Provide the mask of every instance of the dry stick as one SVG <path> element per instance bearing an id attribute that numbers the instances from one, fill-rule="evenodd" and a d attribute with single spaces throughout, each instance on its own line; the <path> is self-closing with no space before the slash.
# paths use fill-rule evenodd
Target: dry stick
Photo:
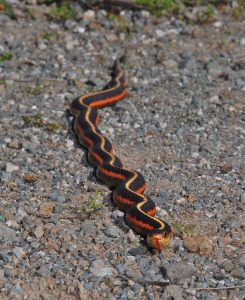
<path id="1" fill-rule="evenodd" d="M 210 291 L 215 290 L 213 291 L 218 290 L 223 290 L 234 289 L 238 288 L 237 289 L 245 288 L 245 283 L 244 285 L 232 286 L 226 287 L 210 288 L 188 288 L 186 289 L 199 290 L 206 290 Z"/>
<path id="2" fill-rule="evenodd" d="M 126 276 L 118 275 L 119 279 L 120 277 L 121 279 L 126 281 L 131 280 L 140 284 L 145 285 L 145 284 L 150 285 L 154 285 L 164 287 L 168 286 L 171 283 L 168 281 L 158 281 L 146 280 L 139 278 L 135 278 L 131 277 L 133 278 Z"/>
<path id="3" fill-rule="evenodd" d="M 100 7 L 100 8 L 104 8 L 121 7 L 122 9 L 135 10 L 147 10 L 147 8 L 130 1 L 126 0 L 102 0 L 97 2 L 92 5 L 96 6 L 96 5 Z"/>

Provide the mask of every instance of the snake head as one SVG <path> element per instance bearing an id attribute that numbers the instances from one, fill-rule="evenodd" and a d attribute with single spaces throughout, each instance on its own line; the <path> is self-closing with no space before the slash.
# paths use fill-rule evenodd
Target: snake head
<path id="1" fill-rule="evenodd" d="M 171 241 L 171 237 L 173 236 L 173 232 L 171 230 L 170 232 L 154 233 L 149 233 L 147 236 L 147 245 L 151 248 L 158 249 L 156 250 L 160 253 L 169 246 Z"/>

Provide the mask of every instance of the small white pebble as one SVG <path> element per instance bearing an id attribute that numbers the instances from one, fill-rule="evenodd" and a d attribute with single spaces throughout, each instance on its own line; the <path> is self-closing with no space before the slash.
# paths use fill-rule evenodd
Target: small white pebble
<path id="1" fill-rule="evenodd" d="M 243 38 L 240 40 L 240 44 L 243 46 L 245 46 L 245 38 Z"/>
<path id="2" fill-rule="evenodd" d="M 67 138 L 66 145 L 66 146 L 68 149 L 73 147 L 74 143 L 72 140 L 68 139 Z"/>
<path id="3" fill-rule="evenodd" d="M 186 199 L 183 197 L 176 200 L 177 205 L 178 204 L 181 205 L 185 205 L 186 203 Z"/>
<path id="4" fill-rule="evenodd" d="M 7 163 L 6 166 L 6 172 L 13 173 L 11 172 L 18 171 L 19 170 L 19 166 L 15 165 L 11 163 Z"/>
<path id="5" fill-rule="evenodd" d="M 92 10 L 87 10 L 83 15 L 84 20 L 89 21 L 94 19 L 95 17 L 95 12 Z"/>

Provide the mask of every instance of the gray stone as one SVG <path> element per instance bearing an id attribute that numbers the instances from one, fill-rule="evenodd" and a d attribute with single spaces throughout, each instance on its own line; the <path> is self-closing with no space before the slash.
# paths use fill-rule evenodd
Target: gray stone
<path id="1" fill-rule="evenodd" d="M 82 223 L 81 228 L 81 229 L 85 235 L 91 236 L 95 236 L 96 234 L 96 227 L 94 226 L 94 222 L 93 222 L 89 220 L 86 220 Z"/>
<path id="2" fill-rule="evenodd" d="M 230 274 L 234 277 L 240 279 L 240 280 L 244 280 L 245 278 L 245 273 L 244 268 L 240 267 L 237 267 L 233 269 Z"/>
<path id="3" fill-rule="evenodd" d="M 106 228 L 105 234 L 110 237 L 118 237 L 122 236 L 123 233 L 122 230 L 121 230 L 118 228 L 114 226 L 109 227 L 107 230 Z"/>
<path id="4" fill-rule="evenodd" d="M 93 261 L 90 268 L 89 267 L 90 272 L 94 274 L 94 275 L 99 277 L 112 276 L 117 275 L 117 273 L 116 269 L 110 266 L 106 266 L 102 260 L 96 260 L 94 261 Z"/>
<path id="5" fill-rule="evenodd" d="M 166 266 L 166 272 L 167 276 L 172 283 L 180 283 L 184 281 L 185 279 L 189 278 L 193 275 L 194 275 L 196 271 L 194 265 L 195 264 L 185 263 L 172 263 Z"/>
<path id="6" fill-rule="evenodd" d="M 0 239 L 3 243 L 3 241 L 13 242 L 18 240 L 19 239 L 17 235 L 15 230 L 11 228 L 4 224 L 5 223 L 0 222 Z"/>
<path id="7" fill-rule="evenodd" d="M 119 222 L 120 219 L 124 218 L 124 213 L 123 212 L 119 210 L 114 210 L 116 211 L 113 211 L 111 215 L 112 219 L 113 219 L 117 222 Z"/>
<path id="8" fill-rule="evenodd" d="M 19 166 L 15 165 L 11 163 L 7 163 L 6 166 L 6 172 L 11 173 L 19 170 Z"/>
<path id="9" fill-rule="evenodd" d="M 51 266 L 50 264 L 46 264 L 42 266 L 37 270 L 36 269 L 36 274 L 43 276 L 46 276 L 50 274 L 51 272 Z"/>
<path id="10" fill-rule="evenodd" d="M 180 286 L 174 285 L 170 285 L 165 288 L 165 293 L 167 293 L 170 297 L 171 295 L 171 299 L 177 300 L 181 300 L 183 299 L 182 294 L 183 290 Z"/>
<path id="11" fill-rule="evenodd" d="M 0 252 L 0 260 L 3 260 L 5 262 L 10 262 L 12 258 L 11 259 L 11 255 L 9 255 L 7 251 L 3 250 L 1 251 Z"/>
<path id="12" fill-rule="evenodd" d="M 241 253 L 243 254 L 240 254 L 238 258 L 237 258 L 239 266 L 244 267 L 245 269 L 245 253 Z"/>

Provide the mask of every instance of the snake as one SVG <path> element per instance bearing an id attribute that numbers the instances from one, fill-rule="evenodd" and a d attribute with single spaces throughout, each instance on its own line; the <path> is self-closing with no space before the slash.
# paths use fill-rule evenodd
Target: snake
<path id="1" fill-rule="evenodd" d="M 78 142 L 88 150 L 88 160 L 95 168 L 95 174 L 98 180 L 112 189 L 112 201 L 115 206 L 125 213 L 125 220 L 127 224 L 131 229 L 145 238 L 147 246 L 151 249 L 155 249 L 160 253 L 169 246 L 173 235 L 170 225 L 164 221 L 156 217 L 156 206 L 153 200 L 144 194 L 146 186 L 146 182 L 143 176 L 138 172 L 130 169 L 124 166 L 121 161 L 114 153 L 112 143 L 103 135 L 98 127 L 100 120 L 98 109 L 111 106 L 126 97 L 127 93 L 127 85 L 125 73 L 122 67 L 122 61 L 116 58 L 111 69 L 111 79 L 102 90 L 85 94 L 74 99 L 70 105 L 69 112 L 74 117 L 73 124 L 73 130 L 77 138 Z"/>

